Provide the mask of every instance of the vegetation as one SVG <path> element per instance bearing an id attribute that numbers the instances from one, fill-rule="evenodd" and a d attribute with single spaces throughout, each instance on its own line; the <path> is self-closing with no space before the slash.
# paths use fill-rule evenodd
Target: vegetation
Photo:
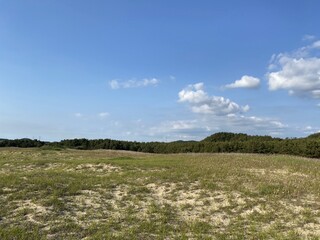
<path id="1" fill-rule="evenodd" d="M 7 140 L 9 139 L 0 139 L 0 147 L 18 147 L 25 148 L 40 147 L 45 145 L 46 144 L 50 144 L 48 143 L 37 140 L 34 140 L 26 138 L 22 138 L 24 139 Z"/>
<path id="2" fill-rule="evenodd" d="M 214 134 L 204 139 L 203 142 L 231 142 L 229 141 L 236 142 L 256 141 L 262 141 L 281 140 L 278 138 L 273 138 L 270 136 L 252 136 L 245 134 L 241 133 L 235 134 L 237 133 L 220 132 L 215 134 Z"/>
<path id="3" fill-rule="evenodd" d="M 190 152 L 199 153 L 218 153 L 222 152 L 227 153 L 231 152 L 242 153 L 254 153 L 277 154 L 284 154 L 295 155 L 314 158 L 320 158 L 320 134 L 313 134 L 306 138 L 288 139 L 273 138 L 269 136 L 250 136 L 246 134 L 239 134 L 222 132 L 214 134 L 201 141 L 179 141 L 167 143 L 161 142 L 138 142 L 122 141 L 107 139 L 90 140 L 86 139 L 79 139 L 65 140 L 58 142 L 49 143 L 36 140 L 25 139 L 11 140 L 4 140 L 0 141 L 0 147 L 40 147 L 57 149 L 58 148 L 67 148 L 87 150 L 102 149 L 121 150 L 125 150 L 150 153 L 186 153 Z"/>
<path id="4" fill-rule="evenodd" d="M 310 135 L 306 138 L 311 139 L 315 139 L 320 140 L 320 133 L 315 133 Z"/>
<path id="5" fill-rule="evenodd" d="M 131 239 L 288 239 L 320 239 L 320 161 L 285 155 L 239 154 L 151 154 L 123 151 L 103 150 L 83 151 L 67 149 L 58 151 L 41 148 L 26 149 L 12 148 L 1 148 L 0 153 L 0 239 Z"/>

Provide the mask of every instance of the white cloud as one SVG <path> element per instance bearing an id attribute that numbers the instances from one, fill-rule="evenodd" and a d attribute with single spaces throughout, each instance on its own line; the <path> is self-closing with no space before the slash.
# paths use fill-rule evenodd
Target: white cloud
<path id="1" fill-rule="evenodd" d="M 198 127 L 198 123 L 197 120 L 177 120 L 175 121 L 168 121 L 161 123 L 161 125 L 159 129 L 162 129 L 159 131 L 185 131 L 190 129 L 194 129 Z M 157 129 L 156 127 L 154 130 Z"/>
<path id="2" fill-rule="evenodd" d="M 320 47 L 320 41 L 319 40 L 317 41 L 312 44 L 312 48 L 319 49 Z"/>
<path id="3" fill-rule="evenodd" d="M 120 85 L 118 80 L 111 80 L 109 83 L 109 84 L 112 89 L 116 89 L 120 88 Z"/>
<path id="4" fill-rule="evenodd" d="M 228 88 L 258 88 L 260 85 L 260 80 L 261 79 L 257 78 L 251 76 L 245 75 L 239 80 L 237 80 L 233 83 L 229 84 L 224 87 Z"/>
<path id="5" fill-rule="evenodd" d="M 126 88 L 137 88 L 150 86 L 154 86 L 158 85 L 159 81 L 158 79 L 154 78 L 146 78 L 139 80 L 133 79 L 125 81 L 118 80 L 116 79 L 112 80 L 109 82 L 109 86 L 113 89 Z"/>
<path id="6" fill-rule="evenodd" d="M 299 131 L 304 133 L 304 135 L 308 135 L 319 132 L 320 130 L 320 128 L 319 127 L 309 126 L 305 126 L 307 127 L 302 127 L 298 128 L 298 132 Z"/>
<path id="7" fill-rule="evenodd" d="M 250 130 L 250 128 L 256 130 L 260 130 L 271 131 L 283 129 L 288 127 L 288 126 L 277 120 L 269 118 L 264 118 L 253 116 L 247 116 L 239 115 L 241 116 L 233 115 L 229 115 L 227 120 L 226 121 L 231 125 L 234 127 L 236 126 L 243 129 Z"/>
<path id="8" fill-rule="evenodd" d="M 289 127 L 278 120 L 273 118 L 265 118 L 253 116 L 245 116 L 241 113 L 249 110 L 248 106 L 242 107 L 228 99 L 222 97 L 210 96 L 205 92 L 203 83 L 198 83 L 188 86 L 179 92 L 179 102 L 186 103 L 190 105 L 190 110 L 194 113 L 203 113 L 194 115 L 194 119 L 185 120 L 165 121 L 156 126 L 147 129 L 148 133 L 154 138 L 169 140 L 200 140 L 213 133 L 222 131 L 235 132 L 241 132 L 250 134 L 282 136 Z"/>
<path id="9" fill-rule="evenodd" d="M 250 109 L 248 105 L 244 106 L 240 106 L 236 103 L 231 101 L 232 100 L 219 96 L 209 96 L 204 90 L 204 83 L 196 83 L 198 84 L 190 85 L 184 89 L 179 92 L 179 102 L 185 102 L 189 104 L 193 112 L 198 113 L 216 115 L 224 115 L 236 113 L 246 112 Z"/>
<path id="10" fill-rule="evenodd" d="M 179 92 L 179 101 L 181 102 L 200 103 L 201 103 L 207 100 L 208 98 L 208 97 L 207 93 L 203 91 L 204 84 L 202 83 L 196 83 L 198 84 L 190 85 L 184 89 Z"/>
<path id="11" fill-rule="evenodd" d="M 195 126 L 195 121 L 174 121 L 170 123 L 171 127 L 171 129 L 175 130 L 188 129 L 193 129 L 196 125 Z"/>
<path id="12" fill-rule="evenodd" d="M 172 75 L 169 76 L 170 80 L 175 81 L 176 79 L 176 77 Z"/>
<path id="13" fill-rule="evenodd" d="M 316 39 L 317 38 L 313 35 L 311 35 L 307 34 L 303 36 L 302 40 L 307 41 L 312 41 Z"/>
<path id="14" fill-rule="evenodd" d="M 198 119 L 192 120 L 185 120 L 167 121 L 163 122 L 156 126 L 152 127 L 148 130 L 148 134 L 154 138 L 158 138 L 158 140 L 162 141 L 191 140 L 200 140 L 212 133 L 213 129 L 209 128 L 205 123 Z M 214 130 L 219 130 L 215 126 Z"/>
<path id="15" fill-rule="evenodd" d="M 110 114 L 107 112 L 102 112 L 97 115 L 101 118 L 105 118 L 109 116 Z"/>
<path id="16" fill-rule="evenodd" d="M 232 114 L 225 116 L 216 116 L 212 115 L 208 117 L 201 117 L 197 116 L 195 119 L 189 120 L 180 120 L 163 122 L 157 126 L 151 127 L 148 132 L 152 137 L 161 140 L 164 138 L 169 141 L 180 140 L 200 140 L 216 132 L 226 131 L 231 132 L 238 132 L 256 135 L 266 135 L 281 136 L 288 128 L 288 126 L 275 119 L 267 118 L 261 118 L 253 116 L 247 116 Z"/>
<path id="17" fill-rule="evenodd" d="M 288 91 L 290 95 L 306 96 L 312 98 L 320 98 L 320 58 L 318 57 L 319 53 L 317 51 L 320 47 L 320 41 L 317 41 L 308 46 L 303 47 L 294 52 L 290 54 L 285 54 L 281 53 L 274 57 L 269 67 L 274 71 L 267 74 L 268 81 L 270 90 L 277 90 L 282 89 Z"/>
<path id="18" fill-rule="evenodd" d="M 84 117 L 83 116 L 83 114 L 79 113 L 75 113 L 74 116 L 78 118 Z"/>
<path id="19" fill-rule="evenodd" d="M 308 126 L 304 128 L 306 129 L 304 130 L 310 130 L 314 129 L 310 126 Z"/>

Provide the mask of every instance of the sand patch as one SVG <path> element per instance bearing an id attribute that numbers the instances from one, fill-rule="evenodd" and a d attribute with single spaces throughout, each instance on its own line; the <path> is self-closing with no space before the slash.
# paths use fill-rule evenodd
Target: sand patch
<path id="1" fill-rule="evenodd" d="M 44 168 L 44 170 L 51 170 L 59 168 L 62 168 L 66 165 L 62 163 L 51 163 L 47 164 Z"/>
<path id="2" fill-rule="evenodd" d="M 2 191 L 5 193 L 9 193 L 14 192 L 18 189 L 5 187 L 3 189 L 2 187 Z"/>
<path id="3" fill-rule="evenodd" d="M 112 164 L 105 164 L 101 163 L 97 164 L 91 164 L 87 163 L 89 164 L 81 164 L 77 166 L 74 168 L 69 169 L 66 171 L 90 171 L 102 173 L 105 172 L 109 173 L 114 172 L 119 172 L 123 169 L 121 167 L 110 165 Z"/>
<path id="4" fill-rule="evenodd" d="M 45 214 L 49 212 L 50 212 L 49 208 L 43 206 L 38 204 L 33 203 L 31 200 L 27 200 L 23 201 L 19 201 L 17 202 L 18 208 L 15 210 L 18 211 L 25 209 L 29 209 L 32 210 L 36 213 Z"/>
<path id="5" fill-rule="evenodd" d="M 276 177 L 300 177 L 307 178 L 308 176 L 308 175 L 298 172 L 292 172 L 288 170 L 290 169 L 272 169 L 274 170 L 269 169 L 265 169 L 249 168 L 244 169 L 244 170 L 258 176 L 268 175 L 272 175 Z"/>
<path id="6" fill-rule="evenodd" d="M 35 224 L 42 225 L 46 225 L 46 223 L 36 220 L 37 218 L 41 218 L 46 215 L 50 214 L 52 212 L 52 208 L 50 207 L 46 207 L 35 203 L 30 200 L 26 200 L 22 201 L 18 201 L 14 203 L 16 203 L 18 207 L 14 210 L 13 215 L 14 216 L 18 216 L 21 212 L 26 211 L 27 211 L 27 214 L 25 216 L 26 220 Z"/>
<path id="7" fill-rule="evenodd" d="M 264 209 L 266 208 L 262 207 L 259 203 L 259 205 L 257 205 L 250 209 L 243 211 L 240 215 L 241 217 L 246 218 L 253 214 L 257 213 L 263 215 L 267 214 L 268 212 Z"/>
<path id="8" fill-rule="evenodd" d="M 89 190 L 84 190 L 80 191 L 78 195 L 74 196 L 66 197 L 65 200 L 67 203 L 69 210 L 64 214 L 81 226 L 85 227 L 95 222 L 99 222 L 103 220 L 111 218 L 116 219 L 120 218 L 126 210 L 128 206 L 132 202 L 128 201 L 121 201 L 127 196 L 128 186 L 124 185 L 120 185 L 111 190 L 107 190 L 100 188 L 97 189 L 97 191 Z"/>
<path id="9" fill-rule="evenodd" d="M 168 169 L 162 168 L 148 169 L 135 168 L 135 171 L 138 171 L 144 173 L 163 172 L 167 170 Z"/>
<path id="10" fill-rule="evenodd" d="M 305 212 L 305 207 L 298 205 L 285 201 L 279 201 L 278 203 L 282 205 L 284 209 L 285 208 L 288 211 L 290 211 L 295 214 L 299 214 L 303 212 L 304 210 Z"/>
<path id="11" fill-rule="evenodd" d="M 224 208 L 227 208 L 231 206 L 231 199 L 238 197 L 239 204 L 244 204 L 246 200 L 237 193 L 233 196 L 226 192 L 218 191 L 211 192 L 200 188 L 199 183 L 190 184 L 186 189 L 180 187 L 179 184 L 169 183 L 158 185 L 153 183 L 146 186 L 151 190 L 153 199 L 159 204 L 163 205 L 167 204 L 178 210 L 177 213 L 180 218 L 185 221 L 208 221 L 215 225 L 221 224 L 227 226 L 230 222 L 229 216 L 224 212 Z"/>
<path id="12" fill-rule="evenodd" d="M 304 237 L 308 239 L 309 238 L 312 236 L 319 237 L 320 235 L 320 223 L 307 223 L 309 224 L 305 224 L 303 227 L 299 227 L 294 230 Z"/>
<path id="13" fill-rule="evenodd" d="M 98 192 L 90 190 L 82 190 L 80 195 L 75 196 L 71 197 L 72 202 L 79 208 L 90 208 L 97 209 L 101 207 L 101 203 L 103 199 L 102 195 Z"/>

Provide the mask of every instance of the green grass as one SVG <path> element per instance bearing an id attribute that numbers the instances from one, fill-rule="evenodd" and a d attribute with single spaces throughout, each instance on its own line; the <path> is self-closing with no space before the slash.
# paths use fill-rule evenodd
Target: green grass
<path id="1" fill-rule="evenodd" d="M 278 155 L 231 154 L 181 154 L 157 155 L 119 151 L 93 151 L 30 149 L 8 149 L 0 149 L 0 239 L 289 239 L 320 239 L 320 161 L 297 157 Z"/>

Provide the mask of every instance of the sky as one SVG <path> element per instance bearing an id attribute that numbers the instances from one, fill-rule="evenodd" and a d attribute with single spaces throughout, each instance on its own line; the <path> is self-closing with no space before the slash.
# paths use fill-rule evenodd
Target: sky
<path id="1" fill-rule="evenodd" d="M 75 138 L 106 138 L 135 141 L 200 140 L 214 133 L 224 131 L 285 138 L 302 137 L 320 131 L 320 2 L 316 0 L 258 0 L 197 0 L 97 0 L 93 1 L 75 0 L 56 1 L 48 0 L 0 0 L 0 138 L 28 138 L 52 141 Z"/>

